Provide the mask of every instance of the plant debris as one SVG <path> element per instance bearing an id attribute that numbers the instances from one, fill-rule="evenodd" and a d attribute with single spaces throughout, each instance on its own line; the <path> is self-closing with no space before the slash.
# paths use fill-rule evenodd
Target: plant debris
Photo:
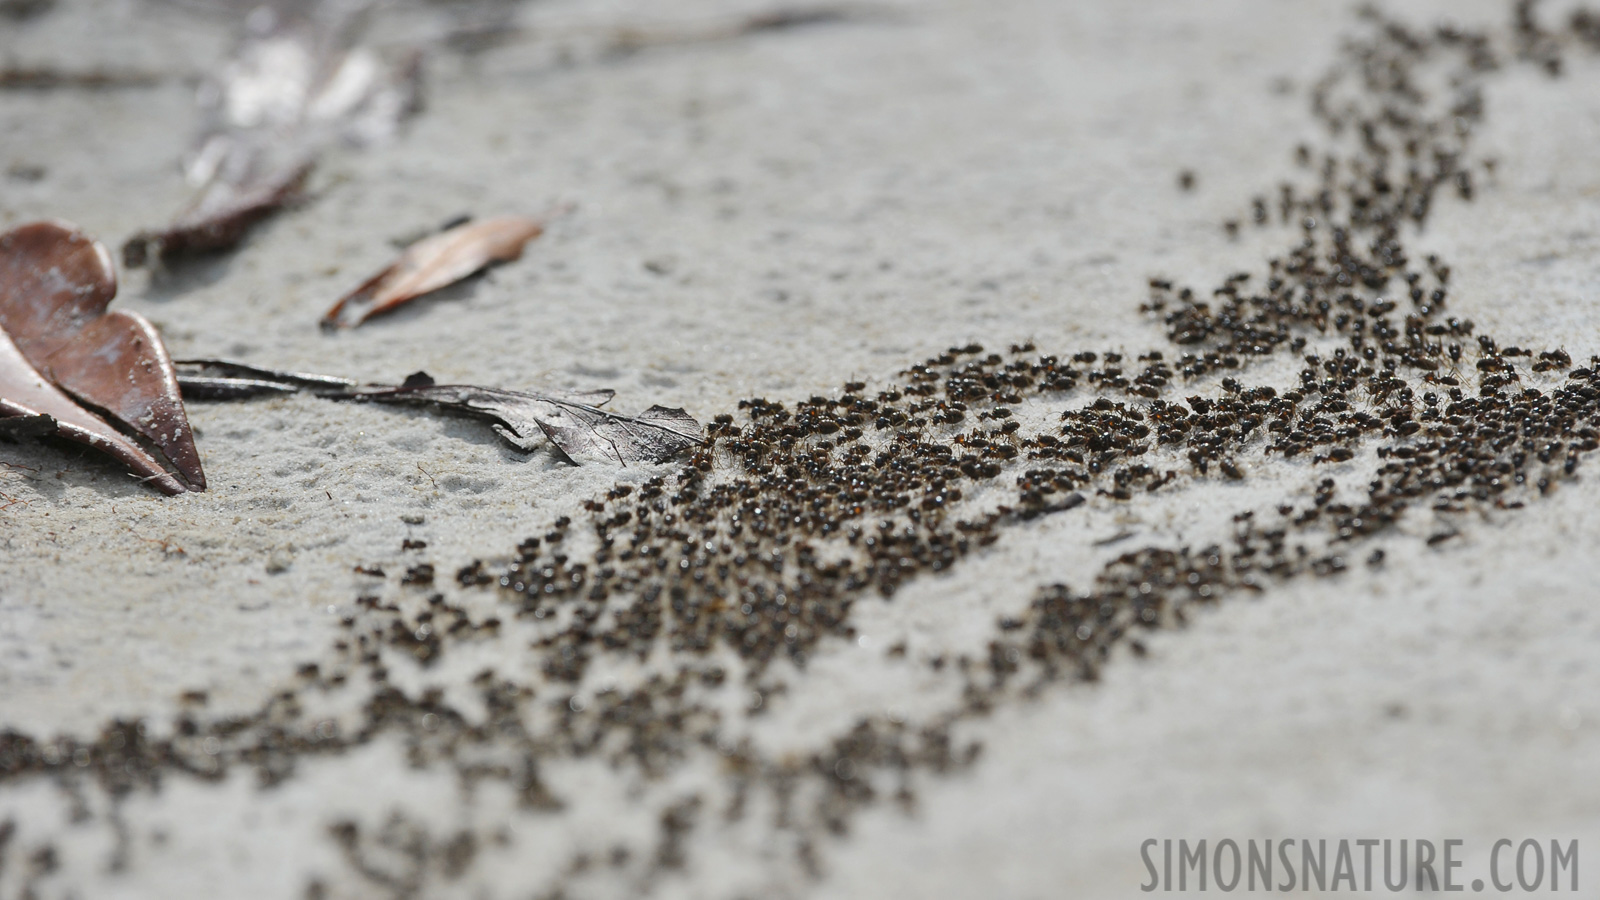
<path id="1" fill-rule="evenodd" d="M 185 179 L 197 189 L 197 196 L 169 227 L 136 233 L 123 247 L 123 262 L 132 268 L 189 254 L 226 251 L 237 245 L 256 224 L 302 196 L 306 180 L 320 155 L 334 142 L 367 147 L 393 138 L 402 122 L 420 108 L 420 55 L 412 51 L 387 64 L 374 49 L 356 44 L 363 14 L 344 5 L 276 3 L 256 7 L 247 20 L 244 38 L 223 71 L 209 81 L 200 94 L 207 123 L 198 146 L 185 163 Z"/>
<path id="2" fill-rule="evenodd" d="M 313 162 L 304 161 L 292 168 L 271 174 L 259 182 L 214 181 L 166 228 L 157 232 L 140 231 L 123 244 L 122 262 L 130 268 L 141 268 L 154 259 L 165 263 L 181 255 L 226 251 L 236 246 L 256 224 L 302 197 L 306 180 L 313 168 Z"/>
<path id="3" fill-rule="evenodd" d="M 493 420 L 495 432 L 517 449 L 530 453 L 537 445 L 537 435 L 543 435 L 566 461 L 576 464 L 579 457 L 604 457 L 625 465 L 630 461 L 661 462 L 706 441 L 702 428 L 685 410 L 655 405 L 634 417 L 605 411 L 596 406 L 610 400 L 613 392 L 605 391 L 581 395 L 537 394 L 462 385 L 438 385 L 424 372 L 409 377 L 401 387 L 356 392 L 353 397 L 376 402 L 422 404 Z"/>
<path id="4" fill-rule="evenodd" d="M 123 70 L 99 68 L 80 70 L 65 69 L 52 66 L 8 66 L 0 69 L 0 90 L 32 91 L 81 90 L 95 91 L 155 87 L 163 81 L 163 76 L 155 72 L 136 70 Z"/>
<path id="5" fill-rule="evenodd" d="M 605 458 L 623 465 L 633 462 L 662 462 L 707 440 L 701 425 L 683 409 L 655 405 L 634 417 L 599 409 L 613 398 L 614 391 L 538 393 L 465 385 L 440 385 L 424 372 L 413 373 L 400 385 L 365 384 L 332 376 L 275 371 L 222 360 L 189 360 L 177 362 L 179 385 L 190 399 L 227 400 L 305 392 L 329 399 L 416 405 L 491 421 L 494 431 L 520 452 L 534 452 L 542 435 L 563 460 L 577 465 L 580 458 Z"/>
<path id="6" fill-rule="evenodd" d="M 143 437 L 159 449 L 194 490 L 204 490 L 205 478 L 181 399 L 173 366 L 155 327 L 140 314 L 123 310 L 106 311 L 117 290 L 115 272 L 105 248 L 68 224 L 47 221 L 27 224 L 0 236 L 0 331 L 4 336 L 5 380 L 0 389 L 5 415 L 49 414 L 58 420 L 58 433 L 90 444 L 119 457 L 163 491 L 178 493 L 185 489 L 149 453 L 122 437 L 102 416 Z"/>
<path id="7" fill-rule="evenodd" d="M 619 30 L 613 37 L 607 51 L 614 55 L 625 55 L 653 48 L 728 41 L 761 34 L 820 25 L 839 24 L 873 15 L 883 15 L 883 11 L 866 7 L 865 6 L 782 6 L 709 25 L 646 28 L 630 27 Z"/>
<path id="8" fill-rule="evenodd" d="M 359 387 L 360 383 L 354 380 L 322 375 L 271 370 L 240 363 L 213 359 L 179 360 L 175 364 L 179 384 L 183 395 L 190 399 L 219 401 L 247 399 L 262 396 L 291 394 L 305 391 L 335 395 L 347 393 Z"/>
<path id="9" fill-rule="evenodd" d="M 544 224 L 537 220 L 516 216 L 503 216 L 458 225 L 410 245 L 397 260 L 338 301 L 325 315 L 322 321 L 323 327 L 336 328 L 356 327 L 373 316 L 388 312 L 419 296 L 435 291 L 469 277 L 494 264 L 518 259 L 527 243 L 543 234 Z"/>
<path id="10" fill-rule="evenodd" d="M 644 51 L 712 44 L 808 27 L 896 18 L 895 12 L 886 6 L 865 4 L 779 5 L 762 11 L 702 17 L 673 15 L 674 21 L 629 24 L 619 27 L 580 25 L 568 28 L 519 24 L 492 0 L 486 4 L 460 3 L 456 10 L 459 23 L 445 31 L 437 43 L 468 55 L 514 43 L 527 44 L 537 42 L 553 50 L 563 67 L 576 61 L 613 60 Z"/>
<path id="11" fill-rule="evenodd" d="M 117 432 L 114 428 L 78 405 L 69 397 L 51 385 L 30 366 L 10 339 L 0 330 L 0 418 L 17 416 L 29 418 L 28 425 L 20 431 L 36 431 L 44 418 L 55 421 L 54 434 L 92 446 L 119 459 L 165 494 L 180 494 L 187 489 L 158 465 L 150 455 Z"/>

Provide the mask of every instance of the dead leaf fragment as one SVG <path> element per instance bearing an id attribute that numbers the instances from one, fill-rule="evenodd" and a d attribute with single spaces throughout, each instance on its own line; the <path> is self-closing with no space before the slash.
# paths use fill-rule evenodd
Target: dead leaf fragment
<path id="1" fill-rule="evenodd" d="M 568 462 L 576 463 L 578 457 L 603 457 L 625 464 L 631 461 L 661 462 L 706 439 L 698 423 L 683 410 L 654 406 L 635 417 L 600 410 L 597 405 L 610 401 L 613 392 L 606 391 L 575 395 L 538 394 L 465 385 L 437 385 L 424 373 L 416 373 L 401 387 L 356 392 L 353 398 L 377 402 L 426 404 L 491 420 L 496 433 L 523 452 L 532 452 L 542 434 Z"/>
<path id="2" fill-rule="evenodd" d="M 306 177 L 319 157 L 332 145 L 372 146 L 394 138 L 404 121 L 420 109 L 422 80 L 421 55 L 415 51 L 383 55 L 377 48 L 358 43 L 370 18 L 366 3 L 254 3 L 230 59 L 207 79 L 200 93 L 202 130 L 184 162 L 184 175 L 197 197 L 168 227 L 139 232 L 123 246 L 124 263 L 133 268 L 152 261 L 169 262 L 184 254 L 227 251 L 237 245 L 258 222 L 302 197 Z"/>
<path id="3" fill-rule="evenodd" d="M 62 434 L 108 450 L 145 475 L 171 479 L 151 455 L 124 439 L 98 415 L 80 408 L 72 399 L 85 403 L 156 445 L 195 491 L 204 489 L 205 478 L 179 393 L 175 372 L 155 326 L 135 312 L 106 310 L 117 289 L 115 273 L 105 248 L 68 224 L 47 221 L 27 224 L 0 236 L 0 330 L 17 359 L 8 364 L 10 378 L 0 395 L 18 407 L 56 416 Z M 59 412 L 61 399 L 83 415 L 70 417 Z M 51 389 L 41 393 L 31 383 L 34 379 Z"/>
<path id="4" fill-rule="evenodd" d="M 302 391 L 325 394 L 345 394 L 359 387 L 356 381 L 332 376 L 276 371 L 224 360 L 202 359 L 177 361 L 175 365 L 178 380 L 183 396 L 190 399 L 211 400 L 236 400 L 268 395 L 292 394 Z"/>
<path id="5" fill-rule="evenodd" d="M 143 267 L 152 257 L 166 263 L 182 255 L 225 251 L 237 246 L 252 228 L 274 213 L 302 197 L 313 163 L 306 161 L 268 176 L 263 181 L 240 184 L 221 180 L 210 184 L 185 212 L 181 213 L 165 230 L 139 232 L 124 243 L 122 250 L 123 263 L 130 268 Z"/>
<path id="6" fill-rule="evenodd" d="M 652 48 L 678 46 L 733 40 L 761 34 L 818 25 L 842 23 L 857 19 L 883 17 L 882 11 L 865 7 L 843 6 L 781 6 L 725 22 L 673 27 L 626 27 L 614 34 L 607 49 L 611 54 L 624 55 Z"/>
<path id="7" fill-rule="evenodd" d="M 706 438 L 698 423 L 682 409 L 654 405 L 635 417 L 611 413 L 588 406 L 550 401 L 556 407 L 552 415 L 537 420 L 546 437 L 570 460 L 576 462 L 576 457 L 593 456 L 613 459 L 624 465 L 629 461 L 662 462 L 689 448 L 702 445 Z"/>
<path id="8" fill-rule="evenodd" d="M 89 445 L 118 458 L 160 491 L 172 495 L 184 493 L 187 488 L 167 472 L 148 454 L 125 438 L 108 424 L 79 406 L 68 396 L 48 383 L 27 361 L 10 338 L 0 330 L 0 417 L 50 417 L 56 421 L 55 434 Z"/>
<path id="9" fill-rule="evenodd" d="M 563 460 L 576 464 L 582 457 L 597 457 L 621 462 L 659 462 L 705 442 L 701 425 L 683 409 L 653 406 L 634 417 L 599 409 L 615 396 L 612 390 L 553 393 L 537 393 L 464 385 L 440 385 L 424 372 L 413 373 L 400 386 L 366 385 L 330 376 L 272 371 L 222 360 L 178 362 L 180 384 L 186 396 L 197 399 L 234 399 L 308 391 L 325 398 L 423 406 L 490 421 L 496 433 L 522 452 L 532 452 L 544 438 Z"/>
<path id="10" fill-rule="evenodd" d="M 205 490 L 205 478 L 170 359 L 153 324 L 137 313 L 116 309 L 89 323 L 77 336 L 45 359 L 42 372 L 75 397 L 92 404 L 155 444 L 195 490 Z"/>
<path id="11" fill-rule="evenodd" d="M 520 257 L 526 244 L 543 233 L 544 223 L 520 216 L 504 216 L 460 225 L 419 241 L 407 248 L 398 260 L 342 298 L 325 314 L 322 324 L 326 327 L 355 327 L 371 317 L 391 310 L 417 297 L 458 282 L 495 263 L 512 261 Z"/>

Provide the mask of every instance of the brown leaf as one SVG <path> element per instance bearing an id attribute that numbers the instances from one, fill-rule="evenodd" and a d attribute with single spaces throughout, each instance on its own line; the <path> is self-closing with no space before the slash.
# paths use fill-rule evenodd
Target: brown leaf
<path id="1" fill-rule="evenodd" d="M 543 233 L 544 223 L 524 217 L 504 216 L 461 225 L 412 244 L 397 261 L 339 300 L 322 319 L 324 327 L 355 327 L 373 316 L 393 309 L 417 297 L 455 283 L 497 262 L 519 259 L 525 244 Z"/>
<path id="2" fill-rule="evenodd" d="M 103 314 L 118 290 L 113 264 L 104 247 L 66 223 L 43 221 L 24 225 L 0 235 L 0 327 L 9 333 L 20 351 L 34 362 L 47 356 L 89 322 Z"/>
<path id="3" fill-rule="evenodd" d="M 216 181 L 164 231 L 137 233 L 122 246 L 123 264 L 133 269 L 145 265 L 152 255 L 164 263 L 182 255 L 229 250 L 236 246 L 255 225 L 301 196 L 314 163 L 305 161 L 270 175 L 259 183 L 240 186 L 228 181 Z"/>
<path id="4" fill-rule="evenodd" d="M 206 480 L 182 402 L 172 364 L 153 324 L 137 313 L 117 309 L 86 325 L 82 331 L 45 360 L 42 370 L 53 382 L 154 442 L 195 490 L 205 490 Z"/>
<path id="5" fill-rule="evenodd" d="M 14 364 L 10 388 L 28 394 L 28 378 L 45 379 L 155 443 L 195 490 L 204 490 L 204 475 L 182 403 L 173 366 L 156 329 L 138 313 L 105 310 L 117 290 L 114 270 L 105 248 L 68 224 L 39 221 L 0 235 L 0 330 L 29 372 L 24 374 Z M 30 394 L 52 408 L 36 410 L 60 419 L 64 435 L 82 440 L 68 425 L 90 434 L 96 424 L 125 444 L 112 451 L 145 474 L 166 473 L 147 453 L 121 439 L 100 417 L 84 411 L 88 419 L 64 417 L 56 410 L 56 397 Z M 0 392 L 0 396 L 29 408 L 21 394 Z"/>
<path id="6" fill-rule="evenodd" d="M 207 77 L 199 93 L 202 130 L 184 163 L 185 180 L 199 192 L 196 200 L 166 228 L 143 231 L 123 246 L 124 264 L 135 268 L 154 258 L 164 263 L 184 254 L 226 251 L 236 246 L 259 221 L 300 198 L 310 168 L 332 145 L 373 146 L 395 137 L 402 123 L 421 107 L 421 56 L 416 50 L 387 54 L 360 42 L 373 16 L 365 3 L 267 2 L 248 18 L 230 57 Z"/>
<path id="7" fill-rule="evenodd" d="M 51 385 L 29 365 L 15 344 L 4 332 L 0 330 L 0 417 L 25 416 L 50 416 L 56 421 L 55 434 L 90 445 L 119 459 L 159 490 L 170 495 L 185 493 L 186 487 L 167 472 L 151 457 L 102 420 L 77 405 L 73 400 Z"/>

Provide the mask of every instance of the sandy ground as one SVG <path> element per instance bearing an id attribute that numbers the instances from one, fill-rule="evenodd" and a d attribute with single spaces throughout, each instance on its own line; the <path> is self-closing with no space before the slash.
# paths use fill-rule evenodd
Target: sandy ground
<path id="1" fill-rule="evenodd" d="M 427 108 L 390 147 L 332 154 L 314 177 L 314 201 L 262 227 L 237 254 L 159 279 L 127 272 L 118 302 L 157 321 L 174 353 L 388 380 L 423 368 L 445 382 L 614 389 L 623 411 L 664 402 L 708 420 L 748 395 L 797 398 L 884 376 L 955 343 L 1144 348 L 1160 335 L 1136 310 L 1152 273 L 1207 284 L 1262 257 L 1264 238 L 1228 242 L 1217 225 L 1290 170 L 1290 150 L 1311 131 L 1304 94 L 1352 20 L 1343 2 L 916 3 L 854 21 L 608 59 L 581 52 L 589 35 L 629 23 L 703 22 L 757 7 L 734 2 L 581 4 L 552 0 L 518 10 L 531 36 L 469 57 L 442 51 L 429 59 Z M 1061 689 L 993 717 L 976 767 L 926 784 L 917 813 L 878 806 L 823 846 L 815 879 L 714 827 L 695 832 L 688 868 L 655 885 L 662 896 L 1131 897 L 1146 876 L 1137 851 L 1146 837 L 1466 838 L 1471 873 L 1496 837 L 1576 837 L 1600 849 L 1600 615 L 1594 608 L 1600 498 L 1589 475 L 1512 518 L 1475 520 L 1443 548 L 1404 540 L 1384 568 L 1225 605 L 1110 669 L 1102 684 Z M 40 734 L 90 732 L 109 717 L 170 716 L 182 690 L 208 690 L 213 710 L 248 710 L 336 636 L 337 614 L 374 583 L 352 566 L 400 567 L 426 557 L 443 572 L 496 556 L 609 486 L 656 474 L 515 453 L 477 424 L 293 397 L 241 405 L 190 405 L 212 490 L 164 500 L 99 459 L 36 446 L 0 446 L 0 491 L 21 501 L 0 511 L 0 725 Z M 163 75 L 154 88 L 0 93 L 0 225 L 62 217 L 111 243 L 165 218 L 186 196 L 174 165 L 196 129 L 192 76 L 214 69 L 230 44 L 225 24 L 172 7 L 63 1 L 60 10 L 0 33 L 0 62 L 125 67 Z M 1495 82 L 1482 149 L 1500 162 L 1471 217 L 1447 203 L 1420 244 L 1456 262 L 1455 308 L 1506 339 L 1600 353 L 1600 168 L 1599 64 L 1585 61 L 1558 82 L 1521 72 Z M 444 790 L 380 744 L 354 759 L 318 762 L 281 789 L 176 784 L 129 807 L 136 832 L 161 831 L 120 873 L 107 871 L 104 834 L 69 822 L 43 785 L 0 788 L 0 812 L 64 848 L 50 896 L 299 897 L 312 871 L 343 884 L 317 823 L 339 811 L 377 811 L 396 796 L 460 817 Z M 1117 550 L 1090 544 L 1126 528 L 1151 541 L 1202 542 L 1225 527 L 1219 510 L 1275 497 L 1294 473 L 1267 469 L 1243 484 L 1196 488 L 1137 512 L 1096 501 L 1084 516 L 1022 530 L 952 574 L 924 579 L 862 614 L 865 643 L 830 648 L 792 687 L 796 700 L 764 728 L 776 746 L 871 708 L 932 702 L 868 648 L 908 639 L 917 651 L 957 646 L 1050 580 L 1079 581 Z M 391 241 L 462 213 L 538 212 L 565 200 L 577 205 L 517 263 L 348 334 L 318 331 L 321 311 L 394 253 Z M 573 766 L 552 783 L 595 800 L 519 829 L 560 848 L 637 830 L 639 817 L 601 770 Z M 526 896 L 547 884 L 555 848 L 483 863 L 462 896 Z M 1499 21 L 1499 3 L 1391 3 L 1401 15 Z M 1181 169 L 1197 173 L 1197 190 L 1177 190 Z"/>

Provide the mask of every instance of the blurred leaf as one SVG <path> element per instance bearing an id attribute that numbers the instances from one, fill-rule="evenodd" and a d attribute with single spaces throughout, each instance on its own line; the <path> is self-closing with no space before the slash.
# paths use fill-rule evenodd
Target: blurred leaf
<path id="1" fill-rule="evenodd" d="M 364 4 L 278 2 L 253 5 L 236 50 L 223 67 L 204 82 L 200 94 L 204 125 L 199 142 L 185 161 L 185 178 L 196 191 L 195 199 L 167 227 L 140 231 L 123 246 L 123 262 L 131 268 L 188 254 L 232 249 L 260 221 L 299 198 L 318 158 L 335 142 L 364 147 L 389 140 L 420 106 L 421 56 L 417 51 L 402 52 L 392 62 L 359 41 L 369 11 Z"/>

